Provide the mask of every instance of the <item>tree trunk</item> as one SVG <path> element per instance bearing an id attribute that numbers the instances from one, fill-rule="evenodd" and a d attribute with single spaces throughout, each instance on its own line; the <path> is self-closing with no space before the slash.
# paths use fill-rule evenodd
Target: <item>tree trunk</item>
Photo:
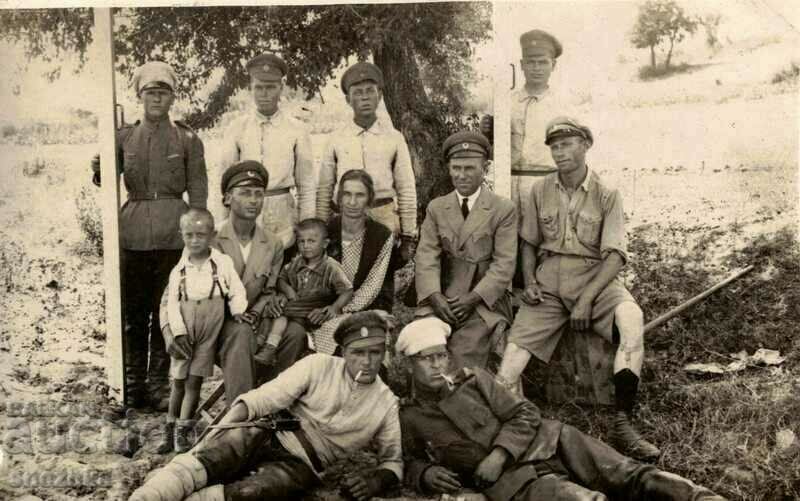
<path id="1" fill-rule="evenodd" d="M 418 201 L 418 215 L 424 215 L 424 209 L 431 199 L 452 190 L 452 185 L 440 155 L 441 145 L 447 135 L 447 129 L 443 118 L 436 114 L 423 85 L 418 64 L 409 47 L 402 44 L 388 40 L 372 49 L 374 63 L 380 67 L 384 74 L 384 101 L 388 112 L 396 128 L 401 131 L 407 140 L 416 177 Z"/>
<path id="2" fill-rule="evenodd" d="M 669 69 L 671 60 L 671 56 L 673 51 L 674 43 L 674 38 L 670 38 L 670 46 L 665 61 L 665 69 Z"/>
<path id="3" fill-rule="evenodd" d="M 656 60 L 655 56 L 654 45 L 650 45 L 650 53 L 651 65 L 654 70 L 656 67 Z"/>

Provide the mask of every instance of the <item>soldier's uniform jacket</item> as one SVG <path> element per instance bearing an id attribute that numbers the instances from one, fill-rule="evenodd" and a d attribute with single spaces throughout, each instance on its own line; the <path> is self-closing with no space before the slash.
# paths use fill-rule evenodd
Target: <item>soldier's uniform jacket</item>
<path id="1" fill-rule="evenodd" d="M 184 246 L 179 231 L 179 218 L 188 208 L 182 197 L 185 191 L 188 195 L 189 205 L 198 208 L 206 208 L 208 192 L 207 174 L 202 140 L 185 123 L 167 119 L 156 124 L 146 121 L 123 127 L 117 134 L 118 169 L 124 174 L 124 183 L 128 193 L 128 199 L 121 209 L 120 221 L 122 248 L 136 251 L 180 249 Z"/>
<path id="2" fill-rule="evenodd" d="M 506 293 L 515 270 L 517 246 L 517 215 L 512 202 L 495 194 L 483 187 L 465 222 L 462 216 L 458 198 L 455 191 L 431 201 L 428 206 L 425 220 L 422 226 L 416 256 L 415 285 L 420 306 L 417 311 L 418 317 L 432 313 L 432 308 L 427 305 L 427 300 L 434 292 L 442 292 L 448 297 L 455 297 L 474 291 L 483 299 L 475 309 L 490 329 L 501 321 L 510 321 Z"/>
<path id="3" fill-rule="evenodd" d="M 542 419 L 538 408 L 532 403 L 511 393 L 496 382 L 491 374 L 481 368 L 464 368 L 456 375 L 454 390 L 444 388 L 438 395 L 425 395 L 419 392 L 401 407 L 400 417 L 406 470 L 406 482 L 420 492 L 426 492 L 421 479 L 427 467 L 438 464 L 458 472 L 466 485 L 470 484 L 475 468 L 495 446 L 503 447 L 512 458 L 506 465 L 506 472 L 510 473 L 519 463 L 547 460 L 555 455 L 562 426 L 560 422 Z M 496 485 L 502 486 L 504 480 L 502 475 Z"/>

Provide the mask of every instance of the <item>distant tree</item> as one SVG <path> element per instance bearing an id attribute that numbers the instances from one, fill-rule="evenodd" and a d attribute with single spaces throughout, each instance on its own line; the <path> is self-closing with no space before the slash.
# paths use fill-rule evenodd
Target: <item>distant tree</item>
<path id="1" fill-rule="evenodd" d="M 475 77 L 469 63 L 474 47 L 491 36 L 491 2 L 449 2 L 445 3 L 187 8 L 117 9 L 115 41 L 118 69 L 129 76 L 140 63 L 156 58 L 172 64 L 180 76 L 177 96 L 187 99 L 191 107 L 187 120 L 194 128 L 208 128 L 216 124 L 236 91 L 249 85 L 243 63 L 256 54 L 270 49 L 281 54 L 291 68 L 287 84 L 311 97 L 332 78 L 333 72 L 352 56 L 362 60 L 370 57 L 385 73 L 384 99 L 389 116 L 408 140 L 419 183 L 420 201 L 425 205 L 430 196 L 449 189 L 449 179 L 439 154 L 441 143 L 449 133 L 465 126 L 464 105 Z M 25 44 L 27 56 L 56 60 L 48 50 L 79 52 L 83 61 L 91 40 L 92 12 L 88 9 L 0 12 L 0 37 Z M 200 100 L 201 91 L 211 89 L 208 98 Z"/>
<path id="2" fill-rule="evenodd" d="M 663 43 L 668 42 L 669 46 L 664 65 L 669 68 L 675 43 L 681 42 L 687 34 L 693 34 L 697 26 L 697 21 L 687 15 L 681 7 L 673 0 L 649 0 L 639 7 L 639 14 L 631 36 L 631 41 L 636 48 L 650 48 L 651 68 L 656 68 L 655 48 Z"/>
<path id="3" fill-rule="evenodd" d="M 719 26 L 723 17 L 718 13 L 709 13 L 698 19 L 698 23 L 703 26 L 706 34 L 706 45 L 715 53 L 721 46 L 718 35 Z"/>

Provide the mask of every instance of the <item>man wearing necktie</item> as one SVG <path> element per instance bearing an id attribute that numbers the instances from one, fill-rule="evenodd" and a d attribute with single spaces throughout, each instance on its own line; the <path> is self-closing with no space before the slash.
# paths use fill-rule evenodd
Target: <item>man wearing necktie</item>
<path id="1" fill-rule="evenodd" d="M 486 366 L 493 342 L 492 334 L 500 324 L 510 325 L 512 318 L 508 289 L 515 269 L 517 245 L 517 215 L 512 202 L 496 195 L 482 185 L 488 168 L 491 148 L 486 137 L 477 132 L 463 131 L 449 136 L 442 147 L 455 190 L 430 202 L 421 228 L 419 244 L 416 255 L 415 283 L 418 302 L 416 315 L 420 317 L 435 315 L 452 326 L 454 331 L 448 345 L 457 366 Z"/>
<path id="2" fill-rule="evenodd" d="M 316 177 L 313 166 L 310 136 L 305 125 L 278 107 L 287 71 L 287 64 L 276 55 L 267 53 L 253 58 L 245 65 L 250 78 L 250 89 L 256 108 L 232 122 L 225 134 L 221 162 L 223 169 L 245 160 L 253 160 L 262 164 L 269 173 L 269 185 L 265 193 L 264 205 L 261 216 L 261 226 L 278 237 L 286 250 L 294 244 L 294 223 L 315 216 Z"/>

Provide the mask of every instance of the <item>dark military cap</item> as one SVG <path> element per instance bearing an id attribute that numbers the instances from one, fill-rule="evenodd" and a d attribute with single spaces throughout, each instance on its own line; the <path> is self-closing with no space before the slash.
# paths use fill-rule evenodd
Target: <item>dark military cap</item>
<path id="1" fill-rule="evenodd" d="M 281 58 L 274 54 L 270 53 L 264 53 L 253 58 L 246 63 L 246 70 L 251 76 L 264 81 L 279 81 L 288 73 L 288 68 L 286 64 Z"/>
<path id="2" fill-rule="evenodd" d="M 471 131 L 460 131 L 449 136 L 443 143 L 442 152 L 446 161 L 453 157 L 463 158 L 476 157 L 489 158 L 491 155 L 491 146 L 487 138 L 482 133 Z"/>
<path id="3" fill-rule="evenodd" d="M 267 171 L 261 163 L 256 161 L 249 160 L 234 164 L 227 169 L 223 174 L 221 182 L 221 190 L 223 194 L 235 187 L 242 186 L 250 186 L 267 188 L 269 176 Z"/>
<path id="4" fill-rule="evenodd" d="M 357 342 L 359 347 L 363 347 L 378 344 L 385 344 L 388 334 L 388 327 L 386 319 L 376 311 L 369 310 L 355 313 L 340 323 L 333 336 L 336 343 L 341 346 L 345 347 Z"/>
<path id="5" fill-rule="evenodd" d="M 576 119 L 564 116 L 560 116 L 550 121 L 546 128 L 545 144 L 549 145 L 551 141 L 557 138 L 576 136 L 588 140 L 589 144 L 593 145 L 593 136 L 591 130 L 586 126 L 579 123 Z"/>
<path id="6" fill-rule="evenodd" d="M 358 62 L 347 69 L 343 75 L 341 81 L 341 89 L 346 95 L 350 86 L 356 84 L 366 81 L 374 81 L 382 90 L 384 83 L 384 78 L 381 69 L 377 66 L 368 62 Z"/>
<path id="7" fill-rule="evenodd" d="M 532 54 L 538 51 L 548 51 L 555 60 L 562 54 L 562 45 L 554 36 L 542 30 L 531 30 L 520 36 L 520 41 L 523 57 L 527 54 Z"/>

